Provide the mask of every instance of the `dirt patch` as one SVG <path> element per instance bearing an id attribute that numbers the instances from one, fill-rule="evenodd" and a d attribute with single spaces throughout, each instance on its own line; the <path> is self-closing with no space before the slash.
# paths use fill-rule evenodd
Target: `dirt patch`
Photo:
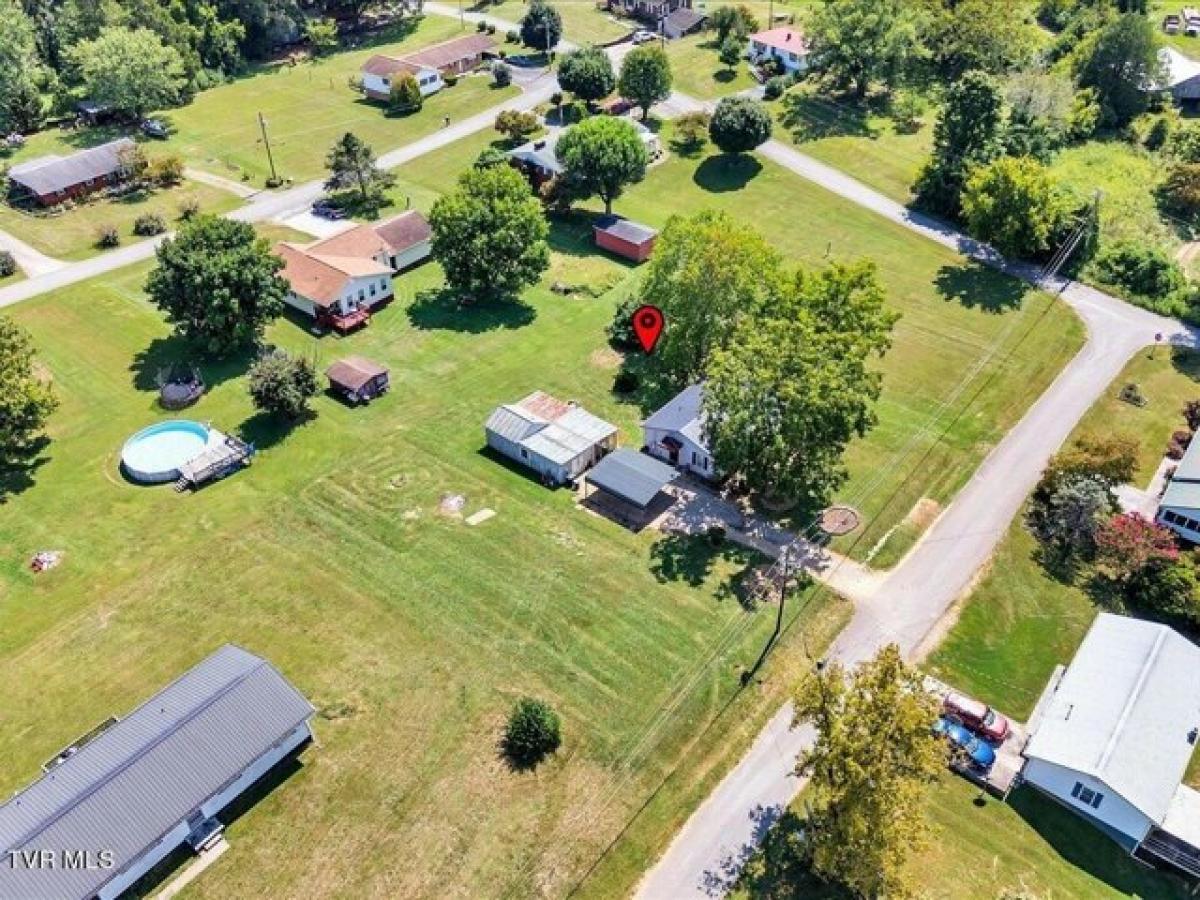
<path id="1" fill-rule="evenodd" d="M 827 534 L 837 536 L 848 534 L 858 528 L 861 520 L 858 512 L 849 506 L 831 506 L 822 512 L 820 523 L 821 529 Z"/>
<path id="2" fill-rule="evenodd" d="M 912 525 L 922 530 L 928 528 L 941 513 L 942 508 L 938 502 L 929 498 L 921 498 L 914 506 L 907 515 L 904 520 L 906 524 Z"/>
<path id="3" fill-rule="evenodd" d="M 590 356 L 590 361 L 593 366 L 603 370 L 614 370 L 618 368 L 622 361 L 622 356 L 617 352 L 610 348 L 604 348 L 594 351 Z"/>
<path id="4" fill-rule="evenodd" d="M 451 517 L 461 517 L 464 508 L 466 504 L 466 499 L 463 495 L 447 493 L 442 495 L 438 510 L 440 514 Z"/>

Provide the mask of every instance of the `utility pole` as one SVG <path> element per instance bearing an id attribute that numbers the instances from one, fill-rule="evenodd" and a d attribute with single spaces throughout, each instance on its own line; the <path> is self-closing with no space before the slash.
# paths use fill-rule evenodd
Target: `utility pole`
<path id="1" fill-rule="evenodd" d="M 272 187 L 277 186 L 280 182 L 276 171 L 267 131 L 267 124 L 263 114 L 259 111 L 258 116 L 262 138 L 266 151 L 271 172 L 271 180 L 268 186 Z"/>
<path id="2" fill-rule="evenodd" d="M 789 556 L 791 549 L 790 545 L 782 550 L 777 565 L 779 569 L 779 595 L 776 620 L 773 632 L 766 642 L 758 658 L 752 667 L 743 673 L 741 678 L 743 685 L 748 684 L 761 666 L 781 634 L 783 621 L 787 587 L 791 573 L 790 560 Z M 775 567 L 768 571 L 768 579 L 775 570 Z"/>

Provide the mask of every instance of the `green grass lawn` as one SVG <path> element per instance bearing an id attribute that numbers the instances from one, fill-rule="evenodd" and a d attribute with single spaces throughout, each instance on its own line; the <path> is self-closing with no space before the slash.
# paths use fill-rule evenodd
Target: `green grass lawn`
<path id="1" fill-rule="evenodd" d="M 801 84 L 770 105 L 775 117 L 775 135 L 804 153 L 846 172 L 863 183 L 896 201 L 907 204 L 912 198 L 912 187 L 931 150 L 934 112 L 927 112 L 919 126 L 912 131 L 900 129 L 891 118 L 851 104 L 828 98 L 811 85 Z"/>
<path id="2" fill-rule="evenodd" d="M 598 8 L 593 0 L 557 0 L 551 4 L 560 12 L 563 23 L 563 35 L 565 39 L 578 45 L 595 44 L 604 44 L 620 38 L 641 26 L 633 20 L 623 19 Z M 505 0 L 499 4 L 469 7 L 473 10 L 517 24 L 523 19 L 528 5 L 524 0 Z"/>
<path id="3" fill-rule="evenodd" d="M 133 233 L 134 222 L 141 214 L 160 213 L 167 221 L 169 230 L 178 227 L 182 201 L 192 198 L 199 202 L 201 211 L 216 214 L 228 212 L 243 204 L 242 200 L 228 191 L 196 182 L 186 181 L 176 187 L 111 199 L 96 196 L 66 211 L 51 215 L 26 212 L 0 203 L 0 230 L 8 232 L 53 257 L 66 260 L 84 259 L 104 252 L 96 243 L 98 231 L 102 226 L 113 225 L 119 230 L 122 246 L 144 239 Z"/>
<path id="4" fill-rule="evenodd" d="M 746 63 L 743 59 L 734 68 L 726 68 L 718 59 L 715 37 L 711 34 L 703 32 L 666 43 L 671 66 L 674 89 L 698 99 L 711 100 L 755 87 L 756 82 L 750 74 Z"/>
<path id="5" fill-rule="evenodd" d="M 325 154 L 338 137 L 351 130 L 380 153 L 409 143 L 440 128 L 446 115 L 458 121 L 517 94 L 518 88 L 494 88 L 488 75 L 464 77 L 456 84 L 428 98 L 420 112 L 405 117 L 388 117 L 382 105 L 367 100 L 348 86 L 367 58 L 376 53 L 402 54 L 468 33 L 454 19 L 430 15 L 363 46 L 311 62 L 260 67 L 251 74 L 198 94 L 190 104 L 159 115 L 173 130 L 169 140 L 149 143 L 151 150 L 180 153 L 189 165 L 260 186 L 270 174 L 257 116 L 264 114 L 279 176 L 304 181 L 323 176 Z M 116 136 L 112 129 L 90 129 L 79 132 L 54 130 L 35 135 L 10 163 L 44 154 L 69 152 Z"/>
<path id="6" fill-rule="evenodd" d="M 1169 12 L 1178 15 L 1185 4 L 1180 3 L 1175 0 L 1153 0 L 1149 5 L 1148 14 L 1157 28 L 1161 40 L 1166 44 L 1193 58 L 1200 58 L 1200 38 L 1187 36 L 1181 33 L 1176 35 L 1168 35 L 1161 30 L 1163 16 Z"/>
<path id="7" fill-rule="evenodd" d="M 1099 609 L 1080 585 L 1067 584 L 1049 575 L 1035 560 L 1036 543 L 1019 520 L 1012 524 L 985 577 L 964 605 L 957 623 L 929 660 L 937 675 L 1021 720 L 1028 716 L 1056 664 L 1067 664 Z M 1171 432 L 1183 426 L 1179 410 L 1186 401 L 1200 397 L 1200 357 L 1159 350 L 1153 357 L 1147 352 L 1139 354 L 1081 422 L 1072 439 L 1091 434 L 1119 434 L 1137 437 L 1140 445 L 1138 483 L 1146 485 L 1162 457 Z M 1128 382 L 1138 383 L 1150 403 L 1141 409 L 1118 400 L 1117 391 Z"/>
<path id="8" fill-rule="evenodd" d="M 1130 897 L 1181 900 L 1190 895 L 1183 879 L 1143 866 L 1077 816 L 1032 789 L 1018 788 L 1005 804 L 989 796 L 980 801 L 978 788 L 947 772 L 933 787 L 928 798 L 929 846 L 912 860 L 916 891 L 923 900 L 954 900 L 999 897 L 1006 889 L 1029 897 L 1084 900 Z M 762 898 L 781 900 L 850 900 L 848 893 L 814 878 L 789 852 L 780 829 L 795 829 L 800 822 L 793 813 L 784 818 L 761 852 L 751 861 L 739 886 L 731 895 L 735 900 Z"/>

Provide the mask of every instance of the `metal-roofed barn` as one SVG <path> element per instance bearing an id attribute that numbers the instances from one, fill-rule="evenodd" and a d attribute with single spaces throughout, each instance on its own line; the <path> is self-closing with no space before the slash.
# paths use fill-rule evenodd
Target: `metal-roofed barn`
<path id="1" fill-rule="evenodd" d="M 499 406 L 490 415 L 485 425 L 486 440 L 490 448 L 538 473 L 545 482 L 563 484 L 573 480 L 616 446 L 617 428 L 611 424 L 591 414 L 573 402 L 564 402 L 541 391 L 535 391 L 518 402 Z"/>
<path id="2" fill-rule="evenodd" d="M 313 706 L 268 662 L 233 645 L 225 645 L 125 717 L 63 751 L 47 767 L 44 775 L 0 806 L 0 899 L 13 900 L 115 898 L 184 842 L 220 832 L 212 818 L 274 766 L 310 740 Z"/>

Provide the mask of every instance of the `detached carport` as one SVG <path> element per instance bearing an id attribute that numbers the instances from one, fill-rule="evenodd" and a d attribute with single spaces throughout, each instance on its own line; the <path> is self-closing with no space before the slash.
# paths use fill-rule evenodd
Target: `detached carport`
<path id="1" fill-rule="evenodd" d="M 678 477 L 678 470 L 651 457 L 633 450 L 622 448 L 603 458 L 586 476 L 583 491 L 583 500 L 586 505 L 636 530 L 642 528 L 674 503 L 674 498 L 664 493 L 664 489 Z"/>

